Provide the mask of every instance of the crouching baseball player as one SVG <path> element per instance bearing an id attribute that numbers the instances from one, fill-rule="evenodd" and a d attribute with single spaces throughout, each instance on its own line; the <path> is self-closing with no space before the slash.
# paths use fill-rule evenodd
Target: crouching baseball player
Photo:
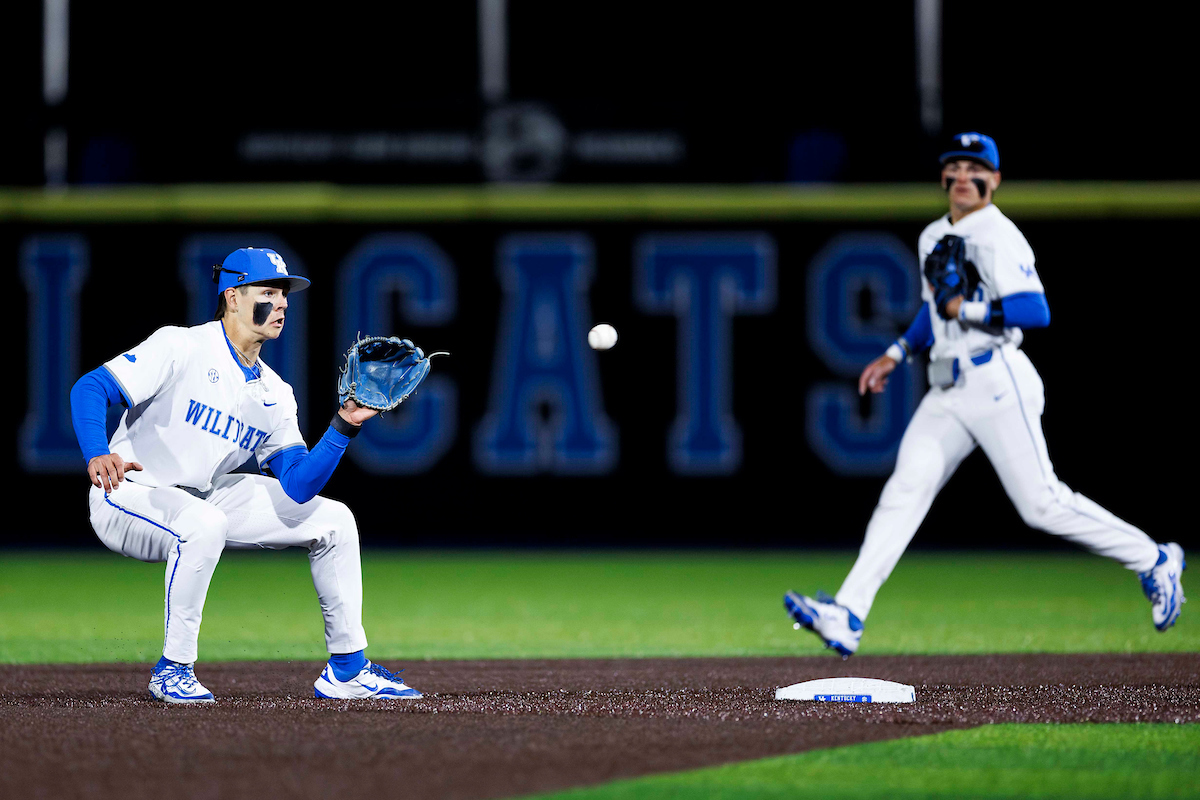
<path id="1" fill-rule="evenodd" d="M 270 249 L 242 248 L 229 255 L 213 272 L 219 298 L 215 320 L 195 327 L 163 327 L 141 343 L 79 379 L 71 391 L 72 418 L 90 478 L 90 521 L 100 540 L 112 551 L 147 562 L 165 562 L 165 639 L 162 657 L 153 668 L 148 690 L 166 703 L 213 702 L 214 697 L 194 675 L 202 613 L 212 575 L 225 548 L 306 548 L 323 618 L 329 661 L 314 684 L 317 698 L 419 698 L 423 695 L 365 656 L 367 641 L 362 624 L 363 595 L 358 532 L 354 516 L 345 504 L 318 496 L 363 423 L 379 412 L 345 401 L 318 444 L 309 452 L 298 429 L 296 400 L 290 386 L 259 358 L 262 343 L 282 335 L 290 293 L 308 288 L 309 279 L 289 274 L 281 255 Z M 110 443 L 105 435 L 106 408 L 119 402 L 127 408 Z M 252 456 L 273 475 L 232 473 Z"/>
<path id="2" fill-rule="evenodd" d="M 1040 423 L 1045 401 L 1042 379 L 1020 347 L 1024 329 L 1048 326 L 1050 314 L 1031 248 L 1022 233 L 991 201 L 1000 181 L 998 146 L 989 136 L 973 132 L 956 135 L 940 158 L 942 185 L 949 197 L 949 213 L 924 228 L 917 246 L 924 273 L 922 308 L 905 335 L 862 371 L 859 393 L 881 393 L 896 366 L 929 347 L 929 388 L 904 433 L 894 470 L 870 519 L 858 558 L 835 598 L 818 593 L 816 599 L 788 591 L 783 602 L 796 627 L 808 628 L 844 657 L 856 653 L 872 603 L 927 513 L 934 498 L 966 456 L 981 446 L 1023 520 L 1030 526 L 1067 539 L 1136 571 L 1152 608 L 1152 623 L 1162 632 L 1174 624 L 1185 600 L 1180 578 L 1185 566 L 1184 553 L 1177 543 L 1161 544 L 1062 483 L 1054 472 Z"/>

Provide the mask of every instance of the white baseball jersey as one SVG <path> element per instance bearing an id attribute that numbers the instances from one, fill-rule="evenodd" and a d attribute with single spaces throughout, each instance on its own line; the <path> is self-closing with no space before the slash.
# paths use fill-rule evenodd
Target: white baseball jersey
<path id="1" fill-rule="evenodd" d="M 1013 294 L 1028 292 L 1044 293 L 1044 288 L 1036 272 L 1034 253 L 1020 230 L 992 203 L 952 224 L 947 214 L 926 227 L 918 239 L 919 263 L 923 265 L 936 244 L 947 234 L 960 235 L 966 242 L 967 260 L 974 264 L 980 276 L 980 285 L 968 300 L 989 302 Z M 964 362 L 970 356 L 999 346 L 1007 342 L 1019 347 L 1024 336 L 1019 328 L 1007 328 L 998 334 L 966 325 L 956 320 L 946 320 L 938 316 L 928 281 L 922 280 L 922 298 L 929 306 L 935 341 L 930 351 L 930 359 L 958 358 Z"/>
<path id="2" fill-rule="evenodd" d="M 145 470 L 126 474 L 135 483 L 152 487 L 177 486 L 209 491 L 215 478 L 230 472 L 254 455 L 261 464 L 283 448 L 305 445 L 297 423 L 297 405 L 292 388 L 259 359 L 253 370 L 242 367 L 219 320 L 192 327 L 162 327 L 139 345 L 104 364 L 133 405 L 123 416 L 110 442 L 110 450 L 126 460 L 139 462 Z"/>
<path id="3" fill-rule="evenodd" d="M 966 457 L 978 446 L 985 452 L 1022 519 L 1031 526 L 1067 539 L 1140 573 L 1155 566 L 1159 548 L 1149 536 L 1068 487 L 1055 474 L 1041 426 L 1045 398 L 1043 382 L 1028 357 L 1018 349 L 1023 335 L 1018 327 L 992 333 L 937 316 L 929 283 L 923 281 L 923 298 L 929 305 L 934 338 L 931 359 L 957 358 L 964 364 L 967 356 L 993 350 L 993 356 L 970 370 L 949 387 L 932 387 L 923 398 L 901 439 L 894 473 L 885 486 L 871 519 L 858 557 L 835 600 L 864 621 L 879 591 L 918 529 L 938 492 Z M 1034 253 L 1019 230 L 992 204 L 952 224 L 946 216 L 929 225 L 920 236 L 918 246 L 922 265 L 937 242 L 947 234 L 957 234 L 966 241 L 967 259 L 975 264 L 982 282 L 970 300 L 988 302 L 1017 293 L 1045 292 L 1034 267 Z"/>

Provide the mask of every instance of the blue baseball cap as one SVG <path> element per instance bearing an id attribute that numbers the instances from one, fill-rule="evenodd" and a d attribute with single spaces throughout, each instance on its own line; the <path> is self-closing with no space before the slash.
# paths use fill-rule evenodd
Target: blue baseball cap
<path id="1" fill-rule="evenodd" d="M 1000 161 L 998 148 L 994 140 L 989 136 L 976 132 L 963 132 L 955 135 L 950 142 L 948 150 L 939 156 L 939 163 L 943 165 L 948 161 L 959 158 L 966 158 L 974 160 L 994 171 L 998 170 Z"/>
<path id="2" fill-rule="evenodd" d="M 228 255 L 220 265 L 215 265 L 213 269 L 213 279 L 218 288 L 218 294 L 223 293 L 225 289 L 264 283 L 270 281 L 286 280 L 289 284 L 289 292 L 296 292 L 307 288 L 311 283 L 308 279 L 301 276 L 289 274 L 283 258 L 276 251 L 266 248 L 247 247 L 239 249 Z"/>

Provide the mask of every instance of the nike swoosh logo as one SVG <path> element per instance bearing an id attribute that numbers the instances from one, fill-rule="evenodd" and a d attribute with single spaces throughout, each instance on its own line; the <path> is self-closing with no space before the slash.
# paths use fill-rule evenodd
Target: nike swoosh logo
<path id="1" fill-rule="evenodd" d="M 127 359 L 128 361 L 132 362 L 136 362 L 136 357 L 135 355 L 127 354 L 123 354 L 123 357 Z"/>
<path id="2" fill-rule="evenodd" d="M 271 407 L 277 405 L 277 403 L 268 403 L 264 402 L 264 406 L 267 407 Z"/>
<path id="3" fill-rule="evenodd" d="M 1003 392 L 993 397 L 995 402 L 996 401 L 997 402 L 1007 394 L 1007 392 Z"/>

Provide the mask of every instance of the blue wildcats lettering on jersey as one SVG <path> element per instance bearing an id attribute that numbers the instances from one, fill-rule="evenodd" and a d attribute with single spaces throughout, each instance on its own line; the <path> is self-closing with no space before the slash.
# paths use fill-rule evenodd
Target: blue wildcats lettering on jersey
<path id="1" fill-rule="evenodd" d="M 267 436 L 268 432 L 248 425 L 231 414 L 218 410 L 199 401 L 188 399 L 188 408 L 185 414 L 185 421 L 225 440 L 237 442 L 239 447 L 253 453 Z"/>
<path id="2" fill-rule="evenodd" d="M 193 400 L 189 400 L 189 408 L 185 417 L 186 421 L 196 424 L 207 409 L 207 405 L 199 403 Z"/>

